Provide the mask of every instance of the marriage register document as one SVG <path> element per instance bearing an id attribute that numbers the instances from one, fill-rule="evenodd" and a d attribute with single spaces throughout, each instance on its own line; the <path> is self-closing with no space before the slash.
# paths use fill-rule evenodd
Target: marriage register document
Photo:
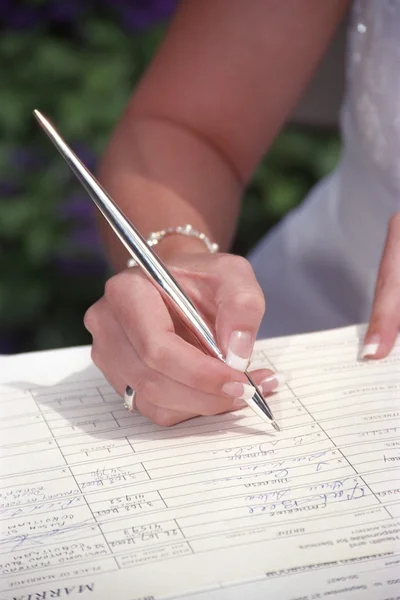
<path id="1" fill-rule="evenodd" d="M 276 432 L 249 409 L 212 417 L 197 418 L 168 429 L 154 425 L 139 414 L 126 411 L 121 400 L 91 362 L 89 347 L 0 358 L 0 476 L 0 600 L 43 600 L 61 598 L 108 600 L 171 599 L 211 600 L 262 599 L 284 600 L 347 599 L 394 600 L 400 598 L 400 344 L 383 362 L 358 361 L 362 328 L 350 328 L 258 342 L 252 367 L 266 366 L 289 374 L 288 383 L 269 400 L 282 432 Z"/>

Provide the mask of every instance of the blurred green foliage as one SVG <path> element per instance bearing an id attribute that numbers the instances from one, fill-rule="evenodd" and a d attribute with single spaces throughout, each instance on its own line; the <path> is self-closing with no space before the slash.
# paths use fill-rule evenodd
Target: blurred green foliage
<path id="1" fill-rule="evenodd" d="M 32 26 L 4 26 L 0 41 L 0 71 L 1 91 L 0 134 L 0 354 L 88 343 L 90 339 L 82 324 L 83 313 L 101 294 L 108 271 L 95 228 L 91 203 L 71 176 L 69 171 L 32 118 L 32 109 L 37 108 L 48 114 L 85 163 L 92 168 L 135 85 L 152 56 L 164 32 L 163 26 L 157 23 L 143 29 L 125 28 L 117 14 L 103 5 L 98 7 L 92 4 L 74 5 L 78 13 L 60 22 L 42 12 L 49 2 L 36 0 L 20 4 L 30 9 L 39 7 L 41 11 Z M 257 240 L 289 210 L 297 205 L 316 181 L 330 171 L 337 161 L 340 143 L 334 134 L 307 132 L 292 128 L 282 133 L 257 171 L 246 193 L 234 250 L 244 255 Z"/>

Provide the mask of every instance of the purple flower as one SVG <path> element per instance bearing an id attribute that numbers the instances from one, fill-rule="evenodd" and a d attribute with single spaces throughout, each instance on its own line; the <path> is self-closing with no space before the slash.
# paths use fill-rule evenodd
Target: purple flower
<path id="1" fill-rule="evenodd" d="M 69 221 L 69 241 L 68 256 L 64 255 L 57 256 L 57 260 L 64 272 L 77 272 L 82 270 L 88 270 L 86 266 L 78 267 L 77 264 L 85 260 L 82 256 L 88 255 L 92 262 L 96 262 L 104 263 L 104 254 L 103 247 L 97 227 L 95 219 L 95 208 L 90 198 L 83 193 L 76 193 L 66 198 L 59 206 L 59 215 L 62 221 Z"/>
<path id="2" fill-rule="evenodd" d="M 48 10 L 48 14 L 49 20 L 58 22 L 69 23 L 77 20 L 82 12 L 83 9 L 82 2 L 71 0 L 66 1 L 58 0 L 54 0 L 51 2 L 49 2 Z"/>
<path id="3" fill-rule="evenodd" d="M 75 152 L 78 157 L 82 162 L 90 171 L 94 171 L 96 166 L 97 160 L 96 156 L 83 144 L 77 143 L 72 146 L 73 151 Z"/>
<path id="4" fill-rule="evenodd" d="M 32 28 L 44 23 L 77 23 L 85 9 L 95 10 L 100 5 L 113 9 L 127 28 L 135 30 L 142 30 L 171 17 L 177 5 L 177 0 L 100 0 L 85 2 L 77 0 L 47 0 L 47 2 L 38 3 L 37 6 L 31 5 L 27 2 L 15 2 L 15 0 L 1 0 L 1 6 L 2 10 L 1 19 L 8 28 L 25 29 Z"/>
<path id="5" fill-rule="evenodd" d="M 176 8 L 177 0 L 114 0 L 112 5 L 119 15 L 125 26 L 130 29 L 143 30 L 159 22 L 170 18 Z"/>
<path id="6" fill-rule="evenodd" d="M 9 28 L 16 29 L 28 29 L 33 28 L 39 24 L 41 19 L 38 10 L 31 6 L 20 4 L 16 2 L 8 1 L 9 2 L 3 0 L 2 13 L 2 20 Z"/>
<path id="7" fill-rule="evenodd" d="M 76 220 L 82 222 L 94 222 L 94 215 L 95 211 L 92 200 L 88 196 L 83 193 L 79 194 L 74 194 L 66 198 L 61 204 L 59 213 L 62 219 L 71 220 Z"/>
<path id="8" fill-rule="evenodd" d="M 6 180 L 2 180 L 4 181 L 0 181 L 0 199 L 3 198 L 14 196 L 19 193 L 20 193 L 21 189 L 21 186 L 14 181 Z"/>
<path id="9" fill-rule="evenodd" d="M 11 197 L 21 193 L 22 189 L 21 182 L 21 171 L 24 173 L 31 170 L 36 170 L 43 165 L 42 158 L 38 152 L 22 147 L 17 147 L 12 150 L 9 159 L 9 170 L 14 174 L 12 179 L 0 180 L 0 197 Z"/>
<path id="10" fill-rule="evenodd" d="M 71 222 L 70 235 L 72 246 L 78 250 L 96 254 L 100 252 L 102 246 L 95 220 L 95 208 L 90 198 L 83 193 L 78 193 L 70 196 L 63 201 L 59 209 L 60 219 Z"/>
<path id="11" fill-rule="evenodd" d="M 63 1 L 61 0 L 52 0 L 40 3 L 36 6 L 32 6 L 30 3 L 21 1 L 17 2 L 14 0 L 1 0 L 1 19 L 9 29 L 28 29 L 44 23 L 52 22 L 61 23 L 69 23 L 77 20 L 82 10 L 89 3 L 83 3 L 76 0 Z"/>
<path id="12" fill-rule="evenodd" d="M 77 249 L 86 251 L 92 253 L 97 253 L 101 250 L 102 246 L 99 234 L 94 222 L 84 222 L 82 221 L 75 226 L 71 232 L 71 240 Z"/>
<path id="13" fill-rule="evenodd" d="M 63 276 L 71 278 L 92 276 L 95 277 L 105 277 L 107 273 L 107 267 L 106 260 L 101 256 L 93 257 L 61 256 L 54 259 L 53 263 L 58 273 L 62 274 Z"/>
<path id="14" fill-rule="evenodd" d="M 28 148 L 18 147 L 13 150 L 11 158 L 11 164 L 24 170 L 35 170 L 43 165 L 43 158 L 36 148 L 34 151 Z"/>

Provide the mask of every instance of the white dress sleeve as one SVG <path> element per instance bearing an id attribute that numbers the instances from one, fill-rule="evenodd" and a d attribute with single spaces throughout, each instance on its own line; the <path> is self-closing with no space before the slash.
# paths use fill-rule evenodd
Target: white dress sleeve
<path id="1" fill-rule="evenodd" d="M 267 299 L 267 310 L 259 336 L 284 335 L 342 326 L 367 320 L 370 312 L 376 275 L 386 235 L 387 224 L 392 214 L 400 209 L 400 0 L 357 0 L 354 4 L 352 21 L 349 33 L 346 94 L 341 117 L 343 148 L 341 160 L 332 174 L 312 191 L 299 208 L 293 211 L 261 241 L 249 257 Z"/>

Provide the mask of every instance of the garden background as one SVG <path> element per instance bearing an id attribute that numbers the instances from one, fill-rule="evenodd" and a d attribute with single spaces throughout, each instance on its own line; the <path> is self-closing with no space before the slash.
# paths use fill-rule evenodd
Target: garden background
<path id="1" fill-rule="evenodd" d="M 37 107 L 52 118 L 62 134 L 90 169 L 94 169 L 96 162 L 121 111 L 161 39 L 177 2 L 170 0 L 2 0 L 0 11 L 0 303 L 0 354 L 91 343 L 82 323 L 83 313 L 101 294 L 108 272 L 93 218 L 92 203 L 69 173 L 68 169 L 33 119 L 32 110 Z M 267 230 L 298 204 L 313 184 L 332 169 L 338 159 L 339 141 L 335 133 L 288 127 L 283 131 L 262 163 L 246 193 L 238 232 L 233 250 L 244 255 Z"/>

